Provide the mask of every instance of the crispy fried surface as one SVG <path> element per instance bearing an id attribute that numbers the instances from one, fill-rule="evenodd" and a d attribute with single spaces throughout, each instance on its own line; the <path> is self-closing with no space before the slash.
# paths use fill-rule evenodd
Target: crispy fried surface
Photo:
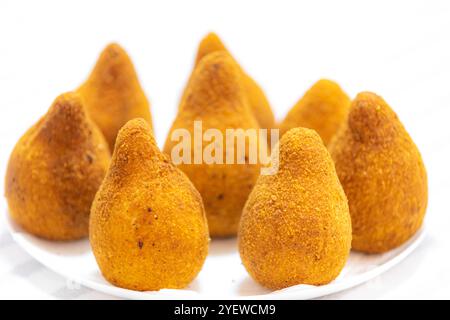
<path id="1" fill-rule="evenodd" d="M 107 144 L 98 128 L 87 118 L 80 99 L 76 93 L 67 93 L 58 97 L 44 116 L 20 138 L 11 155 L 6 173 L 5 192 L 11 217 L 28 232 L 40 237 L 53 240 L 69 240 L 85 237 L 88 233 L 88 226 L 90 207 L 96 192 L 107 170 L 110 156 Z"/>
<path id="2" fill-rule="evenodd" d="M 396 115 L 382 98 L 370 92 L 363 92 L 358 95 L 352 104 L 348 120 L 330 144 L 330 151 L 335 162 L 337 172 L 348 198 L 353 227 L 353 240 L 352 247 L 356 250 L 372 253 L 384 252 L 400 245 L 409 239 L 420 228 L 425 214 L 427 203 L 427 177 L 425 168 L 419 151 Z"/>
<path id="3" fill-rule="evenodd" d="M 262 88 L 239 66 L 240 69 L 243 74 L 243 84 L 248 101 L 254 116 L 258 122 L 259 126 L 266 129 L 275 128 L 275 121 L 273 112 Z M 199 45 L 195 63 L 195 65 L 198 65 L 202 58 L 213 52 L 224 51 L 231 55 L 216 33 L 210 33 L 202 39 Z"/>
<path id="4" fill-rule="evenodd" d="M 200 195 L 186 176 L 169 161 L 168 157 L 160 152 L 155 143 L 149 124 L 144 119 L 135 119 L 130 121 L 120 130 L 113 156 L 111 165 L 92 206 L 90 225 L 90 241 L 95 256 L 102 273 L 109 282 L 121 287 L 136 290 L 158 290 L 164 288 L 184 288 L 193 280 L 201 269 L 207 254 L 209 237 L 207 224 Z"/>
<path id="5" fill-rule="evenodd" d="M 339 127 L 346 119 L 350 105 L 350 100 L 346 93 L 342 91 L 339 85 L 333 81 L 322 79 L 315 83 L 295 105 L 288 113 L 283 121 L 280 125 L 280 134 L 282 135 L 289 130 L 296 127 L 304 127 L 312 129 L 319 133 L 325 145 L 328 145 L 331 139 L 337 131 Z"/>
<path id="6" fill-rule="evenodd" d="M 242 74 L 235 62 L 227 53 L 222 51 L 213 53 L 203 58 L 195 70 L 186 91 L 186 96 L 167 138 L 164 151 L 170 155 L 173 147 L 179 142 L 171 140 L 172 133 L 177 129 L 186 128 L 194 138 L 193 125 L 195 120 L 202 120 L 203 131 L 213 128 L 221 131 L 225 138 L 225 129 L 241 128 L 246 129 L 258 128 L 257 122 L 254 118 L 248 105 L 242 83 Z M 240 216 L 247 197 L 253 187 L 259 173 L 259 165 L 251 164 L 207 164 L 203 162 L 199 164 L 182 164 L 178 167 L 186 173 L 202 196 L 206 211 L 211 236 L 231 236 L 236 234 Z M 224 145 L 223 154 L 224 162 L 227 150 Z M 192 145 L 192 159 L 194 159 L 194 146 Z M 204 142 L 203 149 L 208 144 Z M 237 154 L 236 147 L 233 154 Z"/>
<path id="7" fill-rule="evenodd" d="M 296 128 L 287 132 L 280 141 L 279 150 L 279 172 L 275 175 L 260 176 L 245 206 L 241 220 L 238 237 L 240 256 L 245 267 L 251 276 L 259 283 L 271 289 L 279 289 L 299 284 L 321 285 L 328 283 L 337 277 L 347 261 L 351 244 L 351 222 L 346 197 L 337 177 L 330 155 L 316 132 L 303 128 Z"/>
<path id="8" fill-rule="evenodd" d="M 146 119 L 152 126 L 152 120 L 150 110 L 150 105 L 139 83 L 136 72 L 130 59 L 126 52 L 117 44 L 114 43 L 107 46 L 103 51 L 89 77 L 83 85 L 77 90 L 82 96 L 88 112 L 91 117 L 101 130 L 105 137 L 111 150 L 113 150 L 116 136 L 120 128 L 129 120 L 140 117 Z"/>

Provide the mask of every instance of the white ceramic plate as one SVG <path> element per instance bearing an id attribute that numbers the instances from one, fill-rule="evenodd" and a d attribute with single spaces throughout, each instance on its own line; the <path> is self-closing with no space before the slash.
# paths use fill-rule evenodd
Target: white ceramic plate
<path id="1" fill-rule="evenodd" d="M 123 289 L 111 285 L 102 277 L 90 248 L 88 240 L 83 240 L 65 243 L 57 243 L 39 239 L 24 232 L 7 217 L 7 223 L 11 233 L 16 242 L 32 256 L 41 263 L 50 269 L 73 281 L 102 292 L 119 297 L 134 299 L 310 299 L 338 292 L 353 287 L 369 280 L 389 269 L 401 261 L 413 251 L 420 243 L 424 237 L 423 227 L 415 236 L 402 246 L 387 253 L 375 255 L 369 255 L 352 252 L 346 265 L 338 278 L 329 284 L 321 286 L 298 285 L 277 291 L 270 291 L 260 286 L 249 277 L 240 261 L 235 239 L 215 240 L 211 242 L 209 255 L 198 277 L 184 290 L 165 289 L 153 292 L 141 292 Z"/>

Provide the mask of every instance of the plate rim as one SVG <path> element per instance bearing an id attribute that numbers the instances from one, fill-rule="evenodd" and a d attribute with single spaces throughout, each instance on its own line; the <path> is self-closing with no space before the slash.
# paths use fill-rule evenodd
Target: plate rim
<path id="1" fill-rule="evenodd" d="M 19 234 L 27 233 L 18 224 L 13 221 L 9 214 L 8 210 L 6 210 L 6 217 L 4 220 L 8 230 L 15 242 L 34 259 L 53 272 L 67 279 L 69 279 L 86 287 L 105 294 L 124 299 L 149 300 L 181 300 L 185 299 L 196 300 L 270 300 L 313 299 L 344 291 L 369 281 L 394 267 L 415 251 L 422 242 L 426 235 L 425 222 L 418 231 L 405 243 L 396 249 L 404 248 L 394 256 L 375 268 L 354 276 L 349 281 L 341 282 L 332 282 L 323 286 L 308 286 L 311 288 L 302 288 L 302 295 L 306 292 L 311 291 L 306 298 L 301 297 L 299 298 L 294 286 L 258 295 L 254 295 L 236 296 L 228 294 L 224 295 L 214 295 L 206 296 L 193 290 L 183 289 L 163 289 L 159 291 L 137 291 L 123 288 L 112 285 L 107 285 L 79 276 L 69 276 L 40 257 L 40 254 L 34 252 L 33 245 Z M 46 240 L 37 237 L 40 240 Z"/>

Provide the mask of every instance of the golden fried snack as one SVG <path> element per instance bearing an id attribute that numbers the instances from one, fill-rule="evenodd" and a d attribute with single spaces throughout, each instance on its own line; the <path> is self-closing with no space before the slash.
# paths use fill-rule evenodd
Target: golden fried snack
<path id="1" fill-rule="evenodd" d="M 274 115 L 264 92 L 258 84 L 239 66 L 240 69 L 243 74 L 243 85 L 252 111 L 261 128 L 268 129 L 275 128 L 275 122 Z M 218 36 L 214 33 L 210 33 L 203 38 L 199 45 L 195 62 L 197 66 L 201 59 L 211 53 L 219 51 L 224 51 L 230 54 Z M 182 95 L 184 96 L 187 91 Z"/>
<path id="2" fill-rule="evenodd" d="M 95 66 L 86 82 L 78 88 L 78 91 L 84 99 L 88 113 L 101 130 L 109 144 L 111 150 L 113 150 L 116 137 L 119 130 L 127 121 L 137 117 L 144 118 L 152 126 L 152 120 L 150 110 L 150 105 L 139 83 L 136 72 L 130 59 L 126 52 L 117 44 L 114 43 L 107 46 L 101 54 Z"/>
<path id="3" fill-rule="evenodd" d="M 129 121 L 119 132 L 110 167 L 92 205 L 90 224 L 90 240 L 93 252 L 102 273 L 107 280 L 117 286 L 129 289 L 143 291 L 167 288 L 184 288 L 193 280 L 201 269 L 207 255 L 209 238 L 208 229 L 201 197 L 187 177 L 171 163 L 168 157 L 160 152 L 153 137 L 150 125 L 144 119 L 135 119 Z"/>
<path id="4" fill-rule="evenodd" d="M 337 277 L 346 263 L 351 248 L 351 221 L 346 197 L 337 177 L 331 157 L 316 131 L 303 128 L 294 128 L 287 132 L 279 142 L 279 170 L 277 174 L 260 176 L 245 206 L 241 220 L 238 236 L 239 251 L 243 264 L 251 276 L 262 285 L 271 289 L 279 289 L 299 284 L 322 285 L 328 283 Z"/>
<path id="5" fill-rule="evenodd" d="M 5 192 L 11 218 L 28 232 L 40 237 L 52 240 L 69 240 L 81 238 L 88 235 L 89 215 L 91 204 L 109 165 L 110 155 L 107 143 L 100 131 L 86 115 L 79 96 L 74 93 L 67 93 L 58 97 L 44 116 L 22 136 L 16 145 L 10 157 L 6 175 Z"/>
<path id="6" fill-rule="evenodd" d="M 232 57 L 227 52 L 219 51 L 208 55 L 202 59 L 196 68 L 189 83 L 184 101 L 180 107 L 178 113 L 167 138 L 164 149 L 167 154 L 171 155 L 173 148 L 180 143 L 172 139 L 172 135 L 179 129 L 186 129 L 194 138 L 194 120 L 201 120 L 203 133 L 209 129 L 216 129 L 226 137 L 226 129 L 258 129 L 258 124 L 252 114 L 245 97 L 245 91 L 242 84 L 242 73 Z M 194 145 L 191 146 L 191 164 L 182 163 L 178 167 L 186 173 L 202 196 L 206 211 L 211 236 L 231 236 L 236 234 L 240 216 L 246 200 L 259 174 L 259 164 L 248 164 L 249 154 L 245 149 L 245 164 L 238 164 L 237 159 L 231 164 L 226 164 L 227 149 L 224 142 L 223 152 L 220 152 L 223 164 L 202 162 L 198 164 L 194 164 Z M 228 150 L 237 156 L 237 143 Z M 204 143 L 202 153 L 210 143 Z"/>
<path id="7" fill-rule="evenodd" d="M 341 129 L 331 143 L 329 149 L 335 163 L 337 173 L 348 198 L 353 228 L 353 249 L 364 252 L 373 253 L 385 252 L 400 245 L 412 237 L 422 224 L 426 209 L 428 196 L 426 171 L 419 151 L 396 115 L 385 101 L 374 93 L 364 92 L 358 95 L 352 104 L 347 123 Z"/>
<path id="8" fill-rule="evenodd" d="M 280 136 L 289 130 L 296 127 L 304 127 L 314 129 L 321 137 L 325 145 L 328 145 L 331 139 L 337 131 L 339 127 L 346 119 L 351 101 L 345 92 L 343 92 L 339 85 L 333 81 L 322 79 L 315 83 L 295 105 L 288 113 L 283 121 L 280 125 Z"/>

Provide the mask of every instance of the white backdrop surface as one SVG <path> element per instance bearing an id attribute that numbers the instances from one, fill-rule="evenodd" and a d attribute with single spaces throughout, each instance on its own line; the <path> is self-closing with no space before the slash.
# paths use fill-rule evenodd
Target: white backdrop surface
<path id="1" fill-rule="evenodd" d="M 134 63 L 143 87 L 151 103 L 157 140 L 161 147 L 175 114 L 180 93 L 191 70 L 198 42 L 209 31 L 216 31 L 240 63 L 265 89 L 277 117 L 280 121 L 292 105 L 319 78 L 329 78 L 337 81 L 353 98 L 359 91 L 368 90 L 381 94 L 394 109 L 421 150 L 429 174 L 429 203 L 427 217 L 427 236 L 419 248 L 408 258 L 390 271 L 359 287 L 328 297 L 333 299 L 398 298 L 450 298 L 450 208 L 449 204 L 450 180 L 450 1 L 310 1 L 115 1 L 10 1 L 0 0 L 0 176 L 3 177 L 9 155 L 16 141 L 47 109 L 58 94 L 75 88 L 86 78 L 102 48 L 111 41 L 119 42 L 129 53 Z M 72 283 L 50 271 L 35 261 L 14 243 L 0 218 L 0 298 L 113 298 Z M 3 214 L 6 201 L 1 200 Z M 3 195 L 3 182 L 0 189 Z"/>

